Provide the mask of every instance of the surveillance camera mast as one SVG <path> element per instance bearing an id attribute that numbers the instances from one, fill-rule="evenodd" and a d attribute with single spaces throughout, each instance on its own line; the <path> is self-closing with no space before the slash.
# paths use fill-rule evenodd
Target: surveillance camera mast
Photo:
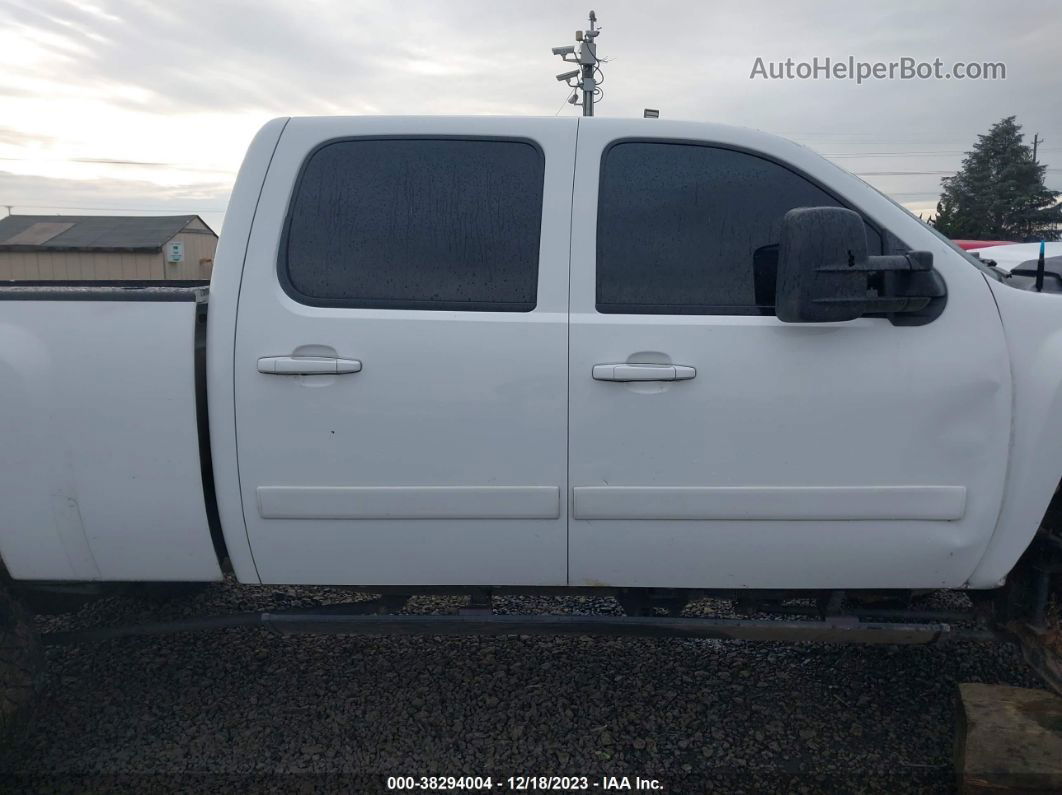
<path id="1" fill-rule="evenodd" d="M 597 18 L 594 11 L 590 10 L 588 17 L 589 21 L 589 29 L 576 31 L 575 36 L 578 47 L 569 45 L 552 48 L 552 53 L 561 57 L 566 62 L 579 64 L 579 69 L 557 75 L 555 79 L 565 83 L 573 89 L 568 101 L 571 105 L 582 105 L 582 116 L 593 116 L 595 101 L 600 102 L 603 98 L 603 91 L 600 87 L 604 79 L 603 75 L 598 65 L 601 62 L 596 53 L 596 38 L 602 30 L 596 27 Z M 582 91 L 582 102 L 578 98 L 577 91 Z"/>

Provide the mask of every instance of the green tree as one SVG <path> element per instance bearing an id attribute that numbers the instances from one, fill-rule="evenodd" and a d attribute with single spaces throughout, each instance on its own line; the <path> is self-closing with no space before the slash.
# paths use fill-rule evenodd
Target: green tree
<path id="1" fill-rule="evenodd" d="M 1062 219 L 1062 206 L 1058 201 L 1060 192 L 1047 189 L 1044 183 L 1046 167 L 1035 162 L 1030 146 L 1024 144 L 1020 126 L 1012 115 L 993 125 L 987 134 L 979 135 L 972 151 L 966 153 L 960 170 L 953 176 L 942 179 L 943 194 L 937 205 L 937 212 L 931 223 L 943 234 L 956 239 L 1056 239 Z"/>

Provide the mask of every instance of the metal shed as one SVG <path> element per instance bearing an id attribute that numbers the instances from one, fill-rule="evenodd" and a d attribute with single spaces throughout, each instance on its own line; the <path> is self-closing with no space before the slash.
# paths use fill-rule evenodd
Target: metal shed
<path id="1" fill-rule="evenodd" d="M 197 215 L 167 216 L 114 216 L 10 215 L 0 221 L 0 281 L 163 280 L 209 280 L 218 239 L 216 233 Z"/>

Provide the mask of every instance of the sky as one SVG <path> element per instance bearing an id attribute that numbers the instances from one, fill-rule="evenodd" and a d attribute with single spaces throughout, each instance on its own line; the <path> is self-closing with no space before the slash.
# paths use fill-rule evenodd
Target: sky
<path id="1" fill-rule="evenodd" d="M 749 126 L 789 137 L 831 158 L 927 218 L 938 199 L 940 178 L 955 171 L 978 135 L 1004 116 L 1016 115 L 1029 140 L 1038 132 L 1048 186 L 1062 191 L 1062 3 L 983 1 L 775 2 L 516 2 L 471 0 L 380 2 L 352 0 L 0 0 L 0 216 L 6 204 L 16 213 L 199 214 L 217 230 L 245 148 L 260 125 L 273 117 L 295 115 L 430 114 L 576 115 L 580 110 L 564 103 L 569 90 L 553 76 L 570 68 L 550 53 L 550 47 L 571 44 L 592 3 L 603 31 L 598 39 L 605 80 L 599 116 L 640 117 L 645 107 L 659 108 L 663 117 Z M 750 80 L 757 57 L 770 61 L 852 58 L 861 61 L 942 60 L 946 71 L 955 61 L 1004 62 L 1006 80 Z"/>

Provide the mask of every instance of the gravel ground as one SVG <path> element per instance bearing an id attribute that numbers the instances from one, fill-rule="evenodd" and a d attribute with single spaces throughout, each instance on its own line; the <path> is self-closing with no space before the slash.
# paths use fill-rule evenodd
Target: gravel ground
<path id="1" fill-rule="evenodd" d="M 874 647 L 771 644 L 705 640 L 513 636 L 504 638 L 279 636 L 255 628 L 128 639 L 48 649 L 48 676 L 34 722 L 0 753 L 3 788 L 48 791 L 294 790 L 381 791 L 387 775 L 492 776 L 499 792 L 509 775 L 588 775 L 592 792 L 607 775 L 658 779 L 665 792 L 952 792 L 956 682 L 971 681 L 1039 687 L 1014 650 L 1003 645 L 962 643 L 932 647 Z M 121 596 L 101 600 L 72 615 L 37 618 L 41 629 L 53 630 L 350 600 L 347 591 L 303 588 L 247 588 L 224 583 L 158 607 Z M 508 612 L 620 612 L 613 599 L 508 598 L 496 600 L 496 610 Z M 409 606 L 412 612 L 441 611 L 463 603 L 461 599 L 418 598 Z M 699 602 L 686 612 L 705 611 L 718 606 Z"/>

